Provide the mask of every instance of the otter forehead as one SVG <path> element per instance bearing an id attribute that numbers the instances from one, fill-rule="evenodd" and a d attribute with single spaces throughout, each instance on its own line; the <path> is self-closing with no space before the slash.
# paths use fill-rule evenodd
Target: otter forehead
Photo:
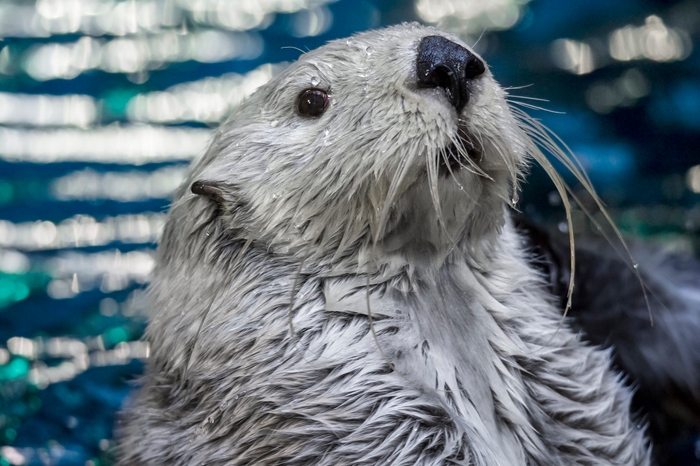
<path id="1" fill-rule="evenodd" d="M 436 240 L 440 229 L 449 236 L 460 235 L 475 209 L 491 211 L 496 225 L 500 220 L 498 204 L 506 199 L 525 157 L 516 123 L 510 114 L 500 87 L 495 82 L 483 60 L 456 37 L 431 28 L 410 24 L 359 34 L 347 39 L 337 40 L 306 54 L 253 95 L 219 130 L 207 155 L 195 169 L 193 178 L 226 187 L 214 197 L 247 206 L 234 220 L 267 242 L 290 243 L 301 234 L 303 242 L 319 235 L 331 236 L 341 243 L 353 243 L 369 231 L 375 234 L 400 224 L 404 230 Z M 429 232 L 412 231 L 410 216 L 421 216 L 436 226 Z M 317 108 L 310 114 L 300 106 L 306 95 Z"/>
<path id="2" fill-rule="evenodd" d="M 455 36 L 427 27 L 411 24 L 358 34 L 350 38 L 333 41 L 318 49 L 304 54 L 294 63 L 250 98 L 226 123 L 220 139 L 226 139 L 226 132 L 236 132 L 238 145 L 230 148 L 232 152 L 244 142 L 272 144 L 277 152 L 289 149 L 297 143 L 306 145 L 302 155 L 316 152 L 310 143 L 313 137 L 325 136 L 324 145 L 329 146 L 331 132 L 344 136 L 353 143 L 386 141 L 395 146 L 396 142 L 422 140 L 436 147 L 447 144 L 461 122 L 465 126 L 483 120 L 502 118 L 495 109 L 497 101 L 502 99 L 502 93 L 487 68 L 475 81 L 470 91 L 471 99 L 468 107 L 457 109 L 451 104 L 445 89 L 437 86 L 428 87 L 420 84 L 417 74 L 417 56 L 422 40 L 428 37 L 439 36 L 463 48 L 483 63 L 481 59 Z M 295 111 L 295 103 L 300 93 L 309 88 L 317 88 L 329 93 L 330 105 L 326 112 L 317 119 L 301 118 Z M 371 131 L 389 133 L 383 138 L 364 134 Z M 240 140 L 246 133 L 255 133 L 255 138 Z M 325 153 L 334 154 L 334 149 L 328 149 Z M 280 135 L 284 135 L 284 143 L 278 140 Z"/>
<path id="3" fill-rule="evenodd" d="M 473 56 L 482 65 L 484 61 L 457 37 L 432 28 L 415 25 L 405 25 L 359 34 L 347 39 L 333 41 L 325 46 L 303 55 L 283 73 L 260 92 L 263 102 L 270 111 L 281 109 L 280 117 L 285 118 L 285 111 L 301 91 L 310 87 L 322 88 L 332 94 L 334 106 L 350 105 L 354 108 L 343 108 L 343 112 L 329 112 L 320 121 L 326 121 L 341 113 L 346 117 L 354 116 L 359 119 L 378 115 L 384 117 L 389 112 L 423 114 L 427 123 L 434 119 L 452 121 L 462 112 L 462 108 L 454 108 L 443 88 L 421 85 L 418 73 L 419 54 L 426 38 L 444 38 L 444 42 L 433 49 L 449 44 Z M 487 69 L 478 75 L 478 81 L 485 81 L 489 84 L 478 89 L 479 97 L 491 98 L 491 94 L 501 96 L 500 91 Z M 372 122 L 381 125 L 382 120 L 376 119 Z"/>

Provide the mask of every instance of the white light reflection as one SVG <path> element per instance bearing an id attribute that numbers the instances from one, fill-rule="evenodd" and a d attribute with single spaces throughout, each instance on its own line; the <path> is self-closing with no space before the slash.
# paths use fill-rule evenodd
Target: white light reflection
<path id="1" fill-rule="evenodd" d="M 609 51 L 611 56 L 618 61 L 627 61 L 641 59 L 649 59 L 660 62 L 682 60 L 688 57 L 692 51 L 692 42 L 687 32 L 681 29 L 668 28 L 658 16 L 653 15 L 646 18 L 644 25 L 640 27 L 626 26 L 613 32 L 609 39 Z"/>
<path id="2" fill-rule="evenodd" d="M 286 67 L 286 64 L 265 64 L 244 75 L 229 73 L 216 78 L 211 77 L 196 81 L 177 85 L 161 92 L 154 92 L 138 95 L 129 101 L 126 111 L 128 118 L 134 121 L 147 122 L 167 123 L 189 121 L 196 121 L 212 123 L 219 122 L 225 119 L 242 101 Z"/>
<path id="3" fill-rule="evenodd" d="M 75 161 L 140 165 L 145 163 L 192 159 L 204 150 L 211 134 L 211 130 L 195 128 L 169 128 L 143 125 L 123 126 L 114 124 L 89 131 L 75 129 L 29 130 L 0 127 L 0 159 L 12 162 L 50 163 L 55 162 Z"/>
<path id="4" fill-rule="evenodd" d="M 136 289 L 131 292 L 126 300 L 120 303 L 113 299 L 108 297 L 101 300 L 99 307 L 100 314 L 107 316 L 113 316 L 119 314 L 128 317 L 138 316 L 138 318 L 146 318 L 151 307 L 149 297 L 147 291 L 142 289 Z M 104 345 L 98 341 L 98 346 L 103 349 Z"/>
<path id="5" fill-rule="evenodd" d="M 592 72 L 595 68 L 595 62 L 593 52 L 591 46 L 586 43 L 568 39 L 558 39 L 553 42 L 550 49 L 551 54 L 554 61 L 557 66 L 572 73 L 580 75 L 586 74 Z"/>
<path id="6" fill-rule="evenodd" d="M 53 126 L 70 126 L 87 127 L 95 122 L 97 111 L 94 98 L 88 95 L 66 95 L 60 96 L 46 95 L 17 94 L 0 92 L 0 123 L 12 125 Z"/>
<path id="7" fill-rule="evenodd" d="M 148 343 L 143 341 L 134 341 L 130 342 L 122 342 L 116 345 L 114 349 L 110 350 L 95 352 L 90 355 L 90 364 L 95 367 L 127 364 L 134 359 L 144 360 L 148 358 L 150 354 L 150 349 Z"/>
<path id="8" fill-rule="evenodd" d="M 31 360 L 37 358 L 40 349 L 34 341 L 30 339 L 22 337 L 12 337 L 7 342 L 7 350 L 14 355 L 23 357 Z"/>
<path id="9" fill-rule="evenodd" d="M 184 34 L 174 31 L 148 36 L 131 36 L 109 40 L 84 37 L 73 43 L 52 43 L 35 46 L 25 53 L 23 63 L 24 70 L 33 78 L 40 81 L 59 78 L 64 79 L 72 79 L 85 71 L 97 69 L 112 73 L 135 73 L 140 71 L 159 68 L 166 63 L 193 60 L 206 63 L 219 62 L 234 59 L 253 59 L 263 54 L 264 42 L 257 33 L 227 32 L 212 30 L 202 30 Z"/>
<path id="10" fill-rule="evenodd" d="M 29 251 L 74 248 L 105 245 L 117 241 L 128 244 L 142 244 L 155 243 L 160 236 L 165 220 L 166 214 L 160 213 L 143 213 L 137 214 L 108 217 L 99 222 L 92 217 L 83 215 L 78 215 L 65 220 L 57 224 L 47 221 L 15 223 L 5 220 L 0 220 L 0 246 L 20 250 Z"/>
<path id="11" fill-rule="evenodd" d="M 39 362 L 35 364 L 28 374 L 28 378 L 29 382 L 41 389 L 45 388 L 51 384 L 71 380 L 89 368 L 89 360 L 87 355 L 80 355 L 69 361 L 64 361 L 54 366 L 48 366 L 44 363 Z"/>
<path id="12" fill-rule="evenodd" d="M 53 279 L 47 286 L 47 294 L 54 299 L 70 299 L 79 293 L 99 288 L 104 294 L 125 289 L 135 284 L 143 285 L 149 282 L 151 272 L 155 264 L 155 251 L 147 249 L 123 253 L 118 250 L 89 253 L 67 252 L 57 257 L 48 260 L 44 266 Z"/>
<path id="13" fill-rule="evenodd" d="M 134 341 L 106 342 L 104 334 L 81 339 L 66 337 L 38 338 L 13 337 L 8 340 L 6 348 L 0 347 L 0 364 L 5 364 L 10 361 L 12 356 L 22 357 L 31 360 L 31 367 L 27 376 L 28 381 L 42 389 L 54 383 L 67 381 L 84 372 L 91 367 L 101 367 L 127 364 L 134 360 L 145 360 L 150 356 L 149 344 L 144 341 Z M 125 301 L 118 303 L 111 298 L 105 298 L 102 302 L 111 300 L 114 306 L 126 317 L 139 313 L 145 317 L 145 311 L 149 306 L 146 292 L 142 290 L 133 290 Z M 46 360 L 53 360 L 54 364 L 48 365 Z M 98 256 L 98 262 L 102 261 Z"/>
<path id="14" fill-rule="evenodd" d="M 700 165 L 695 165 L 688 170 L 686 174 L 686 183 L 688 187 L 693 193 L 700 194 Z"/>
<path id="15" fill-rule="evenodd" d="M 42 389 L 52 384 L 70 380 L 92 367 L 114 366 L 127 364 L 133 360 L 144 360 L 149 357 L 150 351 L 148 343 L 143 341 L 120 342 L 111 349 L 105 350 L 101 337 L 89 338 L 84 341 L 67 337 L 51 338 L 45 341 L 40 338 L 32 340 L 13 336 L 8 342 L 8 349 L 12 345 L 16 346 L 18 339 L 35 350 L 30 359 L 51 358 L 66 359 L 56 365 L 48 366 L 44 361 L 40 360 L 33 362 L 27 377 L 29 382 Z M 13 353 L 26 358 L 27 354 Z"/>
<path id="16" fill-rule="evenodd" d="M 294 37 L 309 37 L 319 35 L 329 30 L 333 23 L 333 16 L 331 11 L 327 8 L 323 7 L 313 9 L 298 11 L 292 18 L 291 24 L 292 28 L 291 32 Z"/>
<path id="17" fill-rule="evenodd" d="M 30 259 L 24 254 L 17 251 L 0 249 L 0 272 L 11 274 L 22 274 L 27 273 L 30 269 Z"/>
<path id="18" fill-rule="evenodd" d="M 238 0 L 234 1 L 228 0 L 179 0 L 177 4 L 190 12 L 193 22 L 205 25 L 217 26 L 234 30 L 246 30 L 256 28 L 262 29 L 271 23 L 273 19 L 272 14 L 277 13 L 292 13 L 309 8 L 314 8 L 330 3 L 335 0 Z"/>
<path id="19" fill-rule="evenodd" d="M 185 178 L 187 166 L 172 166 L 159 169 L 150 173 L 136 170 L 124 172 L 110 172 L 102 173 L 89 169 L 74 172 L 52 181 L 49 187 L 51 194 L 59 200 L 98 200 L 105 199 L 123 202 L 132 202 L 153 199 L 168 199 Z"/>
<path id="20" fill-rule="evenodd" d="M 9 446 L 4 446 L 0 448 L 0 453 L 5 460 L 11 465 L 23 465 L 27 463 L 27 458 L 17 449 L 13 447 Z"/>
<path id="21" fill-rule="evenodd" d="M 5 74 L 11 74 L 11 66 L 10 45 L 0 48 L 0 73 Z"/>
<path id="22" fill-rule="evenodd" d="M 81 33 L 94 36 L 98 36 L 107 34 L 120 36 L 125 34 L 155 32 L 164 27 L 171 27 L 182 23 L 181 9 L 168 8 L 170 2 L 161 0 L 149 1 L 145 0 L 116 2 L 112 0 L 38 0 L 35 5 L 27 3 L 6 3 L 0 6 L 0 37 L 47 37 L 54 34 Z"/>
<path id="23" fill-rule="evenodd" d="M 504 30 L 512 27 L 520 20 L 522 9 L 530 0 L 416 0 L 415 7 L 420 18 L 431 23 L 440 23 L 441 28 L 456 30 L 464 34 L 479 34 L 488 30 Z"/>
<path id="24" fill-rule="evenodd" d="M 610 82 L 598 81 L 592 84 L 590 88 L 586 91 L 586 101 L 590 108 L 598 113 L 605 114 L 612 112 L 616 107 L 630 107 L 636 104 L 639 99 L 649 94 L 650 90 L 650 84 L 646 77 L 635 67 L 626 71 L 617 79 Z"/>
<path id="25" fill-rule="evenodd" d="M 335 0 L 140 0 L 136 1 L 92 0 L 38 0 L 35 5 L 9 2 L 0 3 L 0 37 L 48 37 L 54 34 L 81 33 L 92 36 L 155 33 L 191 21 L 197 24 L 220 27 L 239 31 L 264 28 L 272 22 L 275 12 L 292 13 L 308 8 L 318 7 Z"/>

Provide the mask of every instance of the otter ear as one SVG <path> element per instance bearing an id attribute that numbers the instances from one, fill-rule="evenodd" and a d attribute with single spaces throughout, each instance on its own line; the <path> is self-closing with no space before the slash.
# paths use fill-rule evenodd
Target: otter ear
<path id="1" fill-rule="evenodd" d="M 203 180 L 196 180 L 190 187 L 191 192 L 195 194 L 204 196 L 214 201 L 222 207 L 226 202 L 224 186 L 220 183 Z"/>

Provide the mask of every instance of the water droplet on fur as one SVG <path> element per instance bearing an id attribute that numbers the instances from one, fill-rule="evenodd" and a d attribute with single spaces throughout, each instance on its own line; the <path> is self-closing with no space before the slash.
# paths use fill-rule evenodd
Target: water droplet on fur
<path id="1" fill-rule="evenodd" d="M 346 41 L 346 45 L 350 46 L 354 44 L 353 43 L 351 39 L 347 39 Z"/>
<path id="2" fill-rule="evenodd" d="M 208 230 L 206 231 L 205 232 L 206 236 L 210 236 L 210 232 Z"/>
<path id="3" fill-rule="evenodd" d="M 635 262 L 633 265 L 634 269 L 638 269 L 639 268 L 639 264 Z"/>
<path id="4" fill-rule="evenodd" d="M 320 83 L 320 79 L 316 76 L 312 76 L 311 79 L 311 85 L 314 86 L 318 86 Z"/>
<path id="5" fill-rule="evenodd" d="M 374 50 L 371 46 L 367 46 L 365 50 L 368 56 L 372 54 L 374 51 Z"/>
<path id="6" fill-rule="evenodd" d="M 279 125 L 279 121 L 277 120 L 273 120 L 270 122 L 270 126 L 273 127 L 277 127 Z"/>

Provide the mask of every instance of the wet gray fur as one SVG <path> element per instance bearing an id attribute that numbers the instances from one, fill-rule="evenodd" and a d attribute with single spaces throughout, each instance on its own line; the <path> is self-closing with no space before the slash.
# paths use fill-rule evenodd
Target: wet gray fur
<path id="1" fill-rule="evenodd" d="M 120 465 L 572 465 L 648 465 L 650 456 L 642 427 L 630 418 L 630 392 L 610 368 L 610 353 L 585 344 L 565 323 L 557 332 L 561 317 L 540 276 L 527 264 L 528 252 L 506 213 L 532 146 L 489 71 L 474 81 L 470 101 L 458 116 L 441 89 L 417 89 L 415 72 L 416 48 L 422 36 L 441 34 L 461 44 L 458 38 L 413 23 L 357 35 L 309 52 L 253 95 L 217 132 L 206 154 L 193 166 L 170 211 L 151 288 L 153 311 L 147 333 L 152 352 L 143 386 L 120 427 Z M 458 125 L 482 148 L 479 160 L 461 159 L 465 167 L 445 177 L 438 173 L 437 161 L 457 138 Z M 294 109 L 299 92 L 314 87 L 329 91 L 331 105 L 319 119 L 300 117 Z M 188 188 L 196 180 L 206 181 L 210 196 L 191 194 Z M 195 347 L 195 335 L 206 313 L 206 318 Z"/>

